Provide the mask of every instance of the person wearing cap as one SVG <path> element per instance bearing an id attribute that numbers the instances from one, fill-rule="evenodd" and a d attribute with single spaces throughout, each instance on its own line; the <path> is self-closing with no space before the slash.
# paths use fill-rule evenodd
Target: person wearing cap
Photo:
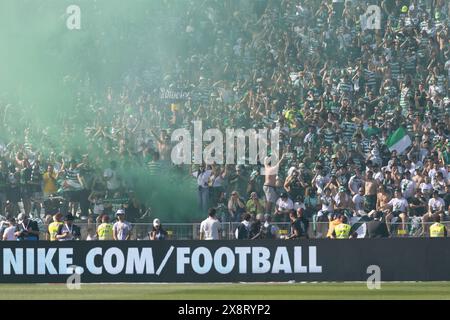
<path id="1" fill-rule="evenodd" d="M 160 222 L 160 219 L 156 218 L 153 220 L 152 229 L 149 233 L 149 240 L 153 240 L 151 241 L 158 240 L 163 240 L 167 239 L 168 235 L 167 231 L 163 229 L 163 228 Z"/>
<path id="2" fill-rule="evenodd" d="M 129 222 L 125 221 L 125 212 L 123 209 L 119 209 L 116 213 L 117 222 L 113 224 L 113 239 L 116 240 L 130 240 L 131 236 L 131 230 L 132 228 Z"/>
<path id="3" fill-rule="evenodd" d="M 289 218 L 288 217 L 289 211 L 294 209 L 294 204 L 292 200 L 291 200 L 286 192 L 282 192 L 284 193 L 281 193 L 280 198 L 277 200 L 275 208 L 275 213 L 274 213 L 278 220 L 285 221 Z"/>
<path id="4" fill-rule="evenodd" d="M 440 222 L 441 220 L 439 215 L 438 214 L 434 214 L 433 217 L 433 219 L 435 223 L 430 226 L 430 236 L 431 238 L 440 237 L 447 237 L 447 228 L 441 223 Z"/>
<path id="5" fill-rule="evenodd" d="M 62 214 L 58 212 L 53 217 L 53 222 L 49 224 L 48 229 L 47 235 L 47 239 L 45 240 L 53 241 L 57 241 L 57 237 L 56 237 L 63 225 L 62 218 Z"/>
<path id="6" fill-rule="evenodd" d="M 60 227 L 56 236 L 57 241 L 81 240 L 81 232 L 80 228 L 73 223 L 74 219 L 73 215 L 71 214 L 67 214 L 64 218 L 64 224 Z"/>
<path id="7" fill-rule="evenodd" d="M 102 241 L 107 240 L 113 240 L 113 227 L 109 222 L 110 219 L 108 215 L 104 214 L 101 218 L 101 224 L 98 226 L 97 231 L 97 239 Z"/>

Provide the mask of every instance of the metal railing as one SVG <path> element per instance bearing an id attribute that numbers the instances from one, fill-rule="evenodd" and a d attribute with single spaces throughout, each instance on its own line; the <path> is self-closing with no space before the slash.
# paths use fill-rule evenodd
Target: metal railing
<path id="1" fill-rule="evenodd" d="M 435 222 L 421 223 L 423 222 L 408 222 L 404 224 L 397 222 L 388 224 L 390 237 L 429 237 L 429 226 Z M 167 223 L 162 225 L 168 234 L 168 239 L 173 240 L 199 240 L 200 223 Z M 320 239 L 327 238 L 330 225 L 328 222 L 310 222 L 307 231 L 309 239 Z M 147 223 L 132 223 L 131 240 L 149 240 L 149 233 L 152 229 L 152 225 Z M 231 240 L 235 239 L 235 231 L 239 224 L 234 222 L 221 223 L 221 239 L 227 240 Z M 89 234 L 91 238 L 95 236 L 97 225 L 84 223 L 80 224 L 76 224 L 81 230 L 81 240 L 86 240 Z M 290 234 L 290 223 L 273 223 L 277 228 L 277 239 Z M 47 226 L 42 224 L 40 227 L 40 239 L 46 239 L 46 234 Z M 444 221 L 443 224 L 450 229 L 450 221 Z M 365 230 L 363 225 L 359 230 L 358 234 L 363 234 Z"/>

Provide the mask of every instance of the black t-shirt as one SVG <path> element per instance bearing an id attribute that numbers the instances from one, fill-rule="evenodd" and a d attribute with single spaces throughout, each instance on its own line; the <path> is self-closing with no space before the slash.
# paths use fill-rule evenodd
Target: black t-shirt
<path id="1" fill-rule="evenodd" d="M 17 238 L 20 240 L 39 240 L 39 236 L 31 235 L 29 235 L 28 230 L 31 231 L 38 231 L 39 233 L 39 228 L 37 222 L 32 220 L 28 220 L 27 223 L 23 222 L 17 225 L 16 230 L 17 231 L 22 232 L 22 234 Z"/>
<path id="2" fill-rule="evenodd" d="M 411 204 L 418 205 L 425 205 L 425 207 L 418 208 L 414 208 L 410 207 L 410 215 L 415 216 L 422 216 L 426 213 L 427 209 L 427 203 L 425 198 L 424 197 L 420 197 L 420 199 L 415 197 L 414 197 L 409 200 L 409 201 Z"/>
<path id="3" fill-rule="evenodd" d="M 301 237 L 305 235 L 303 227 L 304 227 L 302 223 L 299 219 L 296 219 L 295 221 L 291 223 L 291 235 L 294 235 L 296 230 L 297 232 L 298 230 L 298 236 L 297 238 Z"/>
<path id="4" fill-rule="evenodd" d="M 71 225 L 69 230 L 71 230 L 73 235 L 74 239 L 80 239 L 81 237 L 81 231 L 80 227 L 77 226 L 73 224 Z M 58 235 L 62 235 L 64 230 L 65 232 L 67 229 L 68 228 L 64 225 L 66 224 L 61 224 L 58 229 L 57 234 Z"/>

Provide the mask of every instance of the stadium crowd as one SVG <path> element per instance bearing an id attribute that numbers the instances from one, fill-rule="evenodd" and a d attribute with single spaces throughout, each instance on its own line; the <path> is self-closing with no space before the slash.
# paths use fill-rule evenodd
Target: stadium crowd
<path id="1" fill-rule="evenodd" d="M 412 220 L 427 224 L 437 218 L 447 221 L 450 204 L 450 98 L 449 94 L 450 64 L 449 30 L 450 6 L 446 0 L 377 0 L 346 1 L 292 0 L 190 2 L 192 7 L 173 27 L 186 48 L 171 64 L 170 72 L 150 68 L 141 75 L 126 80 L 120 89 L 109 88 L 104 96 L 80 94 L 72 118 L 87 113 L 91 116 L 83 129 L 87 143 L 81 148 L 68 145 L 72 136 L 79 133 L 68 117 L 58 146 L 63 152 L 47 141 L 46 128 L 27 127 L 24 132 L 17 132 L 13 119 L 20 119 L 22 109 L 3 104 L 0 109 L 4 122 L 3 131 L 12 136 L 23 136 L 24 143 L 13 140 L 4 142 L 0 147 L 0 200 L 4 216 L 17 216 L 22 209 L 25 214 L 40 214 L 42 207 L 48 220 L 58 212 L 79 217 L 114 215 L 117 208 L 123 209 L 129 222 L 136 222 L 153 204 L 133 194 L 135 180 L 127 174 L 130 164 L 137 165 L 149 171 L 174 171 L 183 179 L 196 180 L 200 211 L 206 215 L 209 208 L 216 208 L 220 220 L 234 222 L 266 219 L 286 222 L 297 214 L 323 236 L 318 222 L 334 224 L 357 217 L 369 220 L 380 215 L 391 231 L 391 222 L 398 221 L 405 233 Z M 205 165 L 194 167 L 172 165 L 170 157 L 173 143 L 170 138 L 171 131 L 181 127 L 192 129 L 193 120 L 202 121 L 204 128 L 217 128 L 225 132 L 225 128 L 281 128 L 281 156 L 278 175 L 272 177 L 259 175 L 261 165 Z M 370 24 L 364 17 L 369 5 L 379 6 L 379 23 Z"/>

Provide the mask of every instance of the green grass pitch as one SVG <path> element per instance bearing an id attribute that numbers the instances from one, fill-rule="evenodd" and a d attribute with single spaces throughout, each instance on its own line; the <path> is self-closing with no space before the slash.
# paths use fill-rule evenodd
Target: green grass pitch
<path id="1" fill-rule="evenodd" d="M 261 299 L 268 300 L 280 300 L 297 299 L 301 300 L 314 299 L 348 299 L 352 300 L 361 299 L 365 300 L 392 299 L 450 299 L 450 282 L 387 282 L 381 284 L 381 289 L 368 289 L 366 283 L 360 282 L 356 283 L 275 283 L 253 284 L 246 283 L 224 284 L 81 284 L 81 288 L 69 290 L 65 284 L 0 284 L 0 299 L 5 300 L 38 299 L 88 300 L 103 299 L 130 299 L 134 300 L 144 299 L 181 300 L 187 299 L 196 300 L 257 300 Z"/>

